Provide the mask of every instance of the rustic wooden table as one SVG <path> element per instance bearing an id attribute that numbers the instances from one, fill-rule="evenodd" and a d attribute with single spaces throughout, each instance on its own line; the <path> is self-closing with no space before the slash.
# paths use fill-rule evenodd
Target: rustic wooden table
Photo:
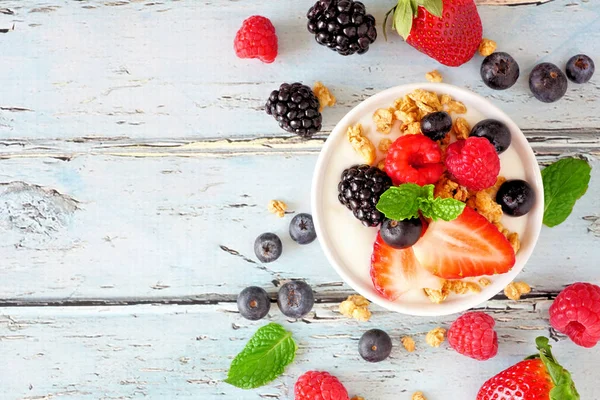
<path id="1" fill-rule="evenodd" d="M 344 58 L 317 45 L 305 29 L 304 16 L 313 0 L 161 1 L 0 0 L 0 38 L 0 260 L 0 371 L 3 399 L 292 399 L 295 379 L 307 369 L 326 369 L 341 378 L 351 392 L 371 400 L 408 399 L 414 390 L 423 390 L 430 399 L 473 399 L 482 381 L 532 352 L 536 335 L 551 335 L 558 355 L 572 371 L 584 400 L 596 399 L 600 348 L 585 351 L 548 328 L 547 310 L 552 298 L 566 285 L 578 280 L 599 283 L 600 225 L 598 221 L 600 124 L 600 77 L 585 85 L 571 85 L 565 98 L 551 105 L 536 102 L 529 94 L 526 77 L 535 62 L 550 61 L 560 65 L 579 51 L 600 59 L 600 3 L 591 0 L 547 1 L 527 5 L 528 0 L 480 0 L 484 34 L 518 59 L 524 75 L 514 88 L 500 93 L 485 88 L 478 75 L 480 57 L 458 69 L 443 68 L 401 42 L 395 34 L 386 44 L 382 36 L 365 56 Z M 543 230 L 536 251 L 520 277 L 534 287 L 533 292 L 517 303 L 500 294 L 482 306 L 497 319 L 501 354 L 489 362 L 476 362 L 443 347 L 434 350 L 423 343 L 425 333 L 437 325 L 447 326 L 455 317 L 419 318 L 390 313 L 375 306 L 372 321 L 363 324 L 339 316 L 336 305 L 351 292 L 328 264 L 317 243 L 300 248 L 287 239 L 288 216 L 282 220 L 266 212 L 269 199 L 284 199 L 295 212 L 310 211 L 309 192 L 314 163 L 328 132 L 349 109 L 373 93 L 394 85 L 421 81 L 433 68 L 439 68 L 447 82 L 470 89 L 491 99 L 521 126 L 542 164 L 571 153 L 587 157 L 594 167 L 591 187 L 564 225 Z M 249 322 L 236 314 L 236 293 L 254 283 L 274 294 L 283 279 L 305 278 L 316 291 L 317 303 L 309 318 L 290 322 L 274 307 L 268 318 L 289 328 L 300 345 L 296 362 L 273 384 L 245 392 L 223 383 L 230 361 L 262 322 Z M 312 140 L 302 141 L 285 133 L 261 110 L 268 93 L 284 81 L 324 81 L 339 99 L 338 105 L 324 112 L 324 130 Z M 258 13 L 272 18 L 280 39 L 280 55 L 273 65 L 237 59 L 232 50 L 232 39 L 243 18 Z M 389 361 L 367 365 L 357 354 L 357 340 L 364 331 L 377 326 L 390 332 L 396 345 Z M 254 237 L 267 230 L 282 234 L 285 250 L 280 260 L 267 266 L 256 262 L 252 248 Z M 380 22 L 393 1 L 366 0 L 368 8 Z M 406 334 L 417 338 L 417 351 L 411 355 L 402 350 L 398 338 Z"/>

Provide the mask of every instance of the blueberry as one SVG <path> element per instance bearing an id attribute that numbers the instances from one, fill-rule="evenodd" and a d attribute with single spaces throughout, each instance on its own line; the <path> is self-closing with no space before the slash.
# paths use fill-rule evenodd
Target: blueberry
<path id="1" fill-rule="evenodd" d="M 419 218 L 414 218 L 412 219 L 407 219 L 400 221 L 385 219 L 381 226 L 380 233 L 381 237 L 385 243 L 394 248 L 399 249 L 403 249 L 412 246 L 417 242 L 421 235 L 423 227 L 422 222 Z"/>
<path id="2" fill-rule="evenodd" d="M 439 140 L 443 139 L 446 135 L 452 128 L 452 118 L 448 113 L 443 111 L 439 111 L 428 114 L 421 120 L 421 130 L 423 134 L 433 140 Z"/>
<path id="3" fill-rule="evenodd" d="M 301 318 L 310 312 L 314 304 L 314 295 L 310 286 L 303 281 L 294 280 L 286 283 L 279 289 L 277 303 L 282 313 L 286 316 L 293 318 Z"/>
<path id="4" fill-rule="evenodd" d="M 521 216 L 527 214 L 531 209 L 535 203 L 536 197 L 533 188 L 526 182 L 522 180 L 511 180 L 502 184 L 498 191 L 496 198 L 496 202 L 501 205 L 503 211 L 508 214 L 514 216 Z"/>
<path id="5" fill-rule="evenodd" d="M 278 259 L 282 253 L 282 243 L 280 239 L 276 234 L 272 233 L 263 233 L 255 239 L 254 247 L 255 255 L 261 262 L 266 263 L 274 261 Z"/>
<path id="6" fill-rule="evenodd" d="M 567 79 L 564 73 L 555 65 L 551 63 L 540 63 L 534 67 L 529 77 L 529 86 L 531 91 L 535 97 L 542 102 L 549 103 L 557 101 L 566 93 L 567 87 Z"/>
<path id="7" fill-rule="evenodd" d="M 472 128 L 469 136 L 483 137 L 489 140 L 491 144 L 493 144 L 498 154 L 500 154 L 506 150 L 511 144 L 511 134 L 509 129 L 503 122 L 493 119 L 486 119 L 479 122 Z"/>
<path id="8" fill-rule="evenodd" d="M 519 65 L 513 57 L 504 52 L 495 52 L 485 58 L 482 63 L 480 70 L 480 72 L 483 82 L 489 87 L 496 90 L 504 90 L 509 88 L 515 84 L 519 76 L 520 72 Z"/>
<path id="9" fill-rule="evenodd" d="M 392 342 L 390 336 L 385 331 L 378 329 L 371 329 L 363 334 L 359 342 L 359 353 L 363 359 L 369 362 L 379 362 L 385 360 L 390 355 L 392 348 Z"/>
<path id="10" fill-rule="evenodd" d="M 591 78 L 594 73 L 595 69 L 594 63 L 592 59 L 586 55 L 582 54 L 578 54 L 569 59 L 566 65 L 566 75 L 571 81 L 579 84 L 588 82 Z"/>
<path id="11" fill-rule="evenodd" d="M 237 306 L 240 313 L 243 317 L 249 320 L 257 320 L 261 319 L 267 315 L 270 309 L 270 299 L 266 291 L 260 287 L 250 286 L 241 291 L 237 299 Z"/>
<path id="12" fill-rule="evenodd" d="M 312 217 L 310 214 L 304 213 L 300 213 L 293 217 L 290 223 L 289 229 L 289 233 L 292 239 L 299 244 L 303 245 L 308 244 L 314 241 L 316 237 L 316 233 Z"/>

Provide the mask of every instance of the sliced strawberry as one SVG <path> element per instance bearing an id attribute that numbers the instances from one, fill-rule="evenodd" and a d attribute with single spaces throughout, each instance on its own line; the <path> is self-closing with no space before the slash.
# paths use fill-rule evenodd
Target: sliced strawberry
<path id="1" fill-rule="evenodd" d="M 371 266 L 370 273 L 374 287 L 378 293 L 387 299 L 393 301 L 397 299 L 403 294 L 412 289 L 426 287 L 436 288 L 441 286 L 441 281 L 419 266 L 418 260 L 416 259 L 412 248 L 400 249 L 395 249 L 386 244 L 378 233 L 378 235 L 373 247 L 373 252 L 371 258 Z"/>
<path id="2" fill-rule="evenodd" d="M 421 265 L 434 275 L 446 279 L 459 279 L 467 277 L 498 274 L 508 272 L 515 264 L 515 253 L 510 243 L 498 229 L 478 213 L 469 207 L 465 207 L 464 211 L 457 219 L 448 222 L 440 220 L 431 222 L 425 234 L 413 247 L 415 255 Z"/>

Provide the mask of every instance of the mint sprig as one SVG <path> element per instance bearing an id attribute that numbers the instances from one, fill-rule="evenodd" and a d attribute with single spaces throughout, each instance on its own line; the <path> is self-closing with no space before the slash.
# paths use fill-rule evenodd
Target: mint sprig
<path id="1" fill-rule="evenodd" d="M 586 161 L 575 158 L 564 158 L 543 169 L 541 173 L 544 187 L 544 210 L 543 223 L 549 227 L 553 227 L 564 222 L 571 213 L 576 202 L 580 198 L 586 193 L 589 183 L 591 175 L 591 167 Z"/>
<path id="2" fill-rule="evenodd" d="M 443 8 L 443 0 L 398 0 L 397 5 L 386 14 L 383 25 L 384 36 L 387 38 L 386 30 L 387 22 L 390 13 L 393 13 L 392 25 L 392 29 L 397 31 L 399 35 L 403 37 L 406 41 L 411 31 L 414 18 L 416 18 L 418 13 L 418 7 L 421 6 L 425 8 L 429 13 L 439 18 L 442 18 Z"/>
<path id="3" fill-rule="evenodd" d="M 285 330 L 281 325 L 274 323 L 271 323 L 258 329 L 242 351 L 235 358 L 232 362 L 225 382 L 237 387 L 244 389 L 250 389 L 262 386 L 270 382 L 282 374 L 286 366 L 294 360 L 297 348 L 297 345 L 293 339 L 290 332 Z"/>
<path id="4" fill-rule="evenodd" d="M 450 221 L 456 219 L 464 210 L 465 204 L 457 200 L 450 198 L 443 199 L 438 197 L 434 198 L 434 185 L 426 185 L 422 187 L 412 183 L 408 183 L 391 187 L 381 195 L 376 208 L 386 216 L 386 218 L 399 221 L 419 217 L 419 211 L 425 218 L 430 218 L 435 221 L 439 220 Z"/>

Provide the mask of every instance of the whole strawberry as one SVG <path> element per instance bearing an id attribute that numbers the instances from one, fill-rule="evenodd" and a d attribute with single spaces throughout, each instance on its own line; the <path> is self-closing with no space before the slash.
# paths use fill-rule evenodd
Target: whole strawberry
<path id="1" fill-rule="evenodd" d="M 564 289 L 557 297 L 554 301 L 549 310 L 551 325 L 558 331 L 567 335 L 575 343 L 583 347 L 589 348 L 595 346 L 600 340 L 600 287 L 593 284 L 580 282 L 571 285 Z"/>
<path id="2" fill-rule="evenodd" d="M 326 372 L 318 371 L 309 371 L 298 378 L 294 388 L 295 400 L 349 400 L 348 392 L 339 380 L 335 377 Z"/>
<path id="3" fill-rule="evenodd" d="M 569 372 L 560 365 L 552 355 L 548 338 L 538 336 L 536 343 L 540 355 L 532 356 L 501 372 L 484 383 L 478 392 L 476 400 L 580 400 L 579 395 Z"/>
<path id="4" fill-rule="evenodd" d="M 239 58 L 257 58 L 265 63 L 271 63 L 275 60 L 278 50 L 278 41 L 274 26 L 268 18 L 256 15 L 248 18 L 243 22 L 242 26 L 238 31 L 234 40 L 234 47 L 236 54 Z"/>
<path id="5" fill-rule="evenodd" d="M 398 0 L 398 4 L 389 12 L 393 12 L 393 28 L 412 46 L 421 52 L 448 66 L 459 66 L 469 61 L 477 50 L 482 38 L 482 24 L 474 0 Z"/>

